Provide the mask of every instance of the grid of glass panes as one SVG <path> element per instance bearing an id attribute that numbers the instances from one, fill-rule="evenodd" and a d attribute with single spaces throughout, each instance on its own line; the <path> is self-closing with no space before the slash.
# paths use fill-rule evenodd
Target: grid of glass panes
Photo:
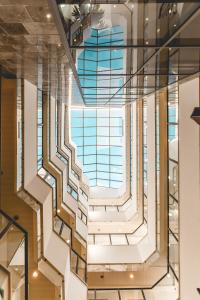
<path id="1" fill-rule="evenodd" d="M 103 109 L 100 108 L 96 109 L 71 109 L 71 137 L 77 148 L 77 154 L 79 161 L 84 165 L 84 172 L 90 181 L 90 186 L 100 186 L 112 188 L 119 188 L 123 180 L 123 127 L 124 109 L 111 108 Z"/>
<path id="2" fill-rule="evenodd" d="M 37 93 L 38 98 L 37 103 L 37 160 L 38 170 L 42 167 L 43 159 L 42 141 L 42 130 L 43 124 L 42 107 L 42 91 L 38 89 L 38 95 Z"/>
<path id="3" fill-rule="evenodd" d="M 110 28 L 102 29 L 98 29 L 92 28 L 90 37 L 87 38 L 84 42 L 84 46 L 97 46 L 108 47 L 106 48 L 86 48 L 79 54 L 77 63 L 78 67 L 78 73 L 85 100 L 87 104 L 93 104 L 97 103 L 102 104 L 106 103 L 119 89 L 124 83 L 124 77 L 121 75 L 124 71 L 124 64 L 125 50 L 120 48 L 109 48 L 109 46 L 113 46 L 118 45 L 122 46 L 124 44 L 123 31 L 121 26 L 116 25 Z M 119 101 L 121 104 L 123 90 L 122 88 L 118 94 L 120 97 Z"/>

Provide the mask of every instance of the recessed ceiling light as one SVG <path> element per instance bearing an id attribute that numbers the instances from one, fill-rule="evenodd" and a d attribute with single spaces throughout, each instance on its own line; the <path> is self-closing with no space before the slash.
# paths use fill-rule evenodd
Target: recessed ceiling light
<path id="1" fill-rule="evenodd" d="M 66 244 L 70 244 L 70 240 L 65 241 L 68 243 Z"/>
<path id="2" fill-rule="evenodd" d="M 49 12 L 47 15 L 46 13 L 46 18 L 49 19 L 51 18 L 51 14 Z"/>
<path id="3" fill-rule="evenodd" d="M 114 8 L 116 8 L 116 5 L 113 5 Z"/>
<path id="4" fill-rule="evenodd" d="M 167 275 L 167 278 L 170 278 L 171 276 L 169 272 Z"/>
<path id="5" fill-rule="evenodd" d="M 147 45 L 150 43 L 147 41 L 144 43 Z"/>
<path id="6" fill-rule="evenodd" d="M 37 278 L 39 274 L 38 275 L 38 271 L 34 271 L 32 275 L 34 277 L 32 278 Z"/>
<path id="7" fill-rule="evenodd" d="M 57 209 L 57 213 L 60 213 L 60 209 Z"/>
<path id="8" fill-rule="evenodd" d="M 149 21 L 149 18 L 147 17 L 146 16 L 145 21 Z"/>
<path id="9" fill-rule="evenodd" d="M 134 274 L 131 273 L 129 276 L 132 280 L 134 278 Z"/>
<path id="10" fill-rule="evenodd" d="M 158 28 L 157 30 L 158 34 L 160 32 L 160 28 Z"/>

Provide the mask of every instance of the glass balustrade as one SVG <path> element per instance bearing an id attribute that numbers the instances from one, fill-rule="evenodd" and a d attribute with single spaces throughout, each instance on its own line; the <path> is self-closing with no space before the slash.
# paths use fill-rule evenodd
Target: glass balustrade
<path id="1" fill-rule="evenodd" d="M 28 299 L 28 237 L 27 233 L 15 220 L 11 218 L 7 215 L 0 209 L 0 273 L 1 283 L 0 298 L 4 299 L 8 299 L 11 290 L 12 293 L 9 299 L 13 299 L 26 300 Z"/>

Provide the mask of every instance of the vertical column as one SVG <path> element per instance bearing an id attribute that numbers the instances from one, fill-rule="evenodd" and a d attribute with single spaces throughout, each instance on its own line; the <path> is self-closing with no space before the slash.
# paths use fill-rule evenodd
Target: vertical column
<path id="1" fill-rule="evenodd" d="M 199 295 L 196 289 L 200 287 L 200 156 L 199 158 L 200 150 L 200 144 L 199 127 L 190 117 L 194 107 L 196 106 L 200 106 L 199 91 L 199 78 L 197 78 L 179 85 L 179 134 L 179 153 L 180 175 L 179 173 L 180 183 L 180 231 L 180 300 L 186 300 L 190 299 L 195 300 L 199 300 Z"/>
<path id="2" fill-rule="evenodd" d="M 160 191 L 159 196 L 160 194 L 160 199 L 157 200 L 160 201 L 160 225 L 161 223 L 160 230 L 160 251 L 162 254 L 166 253 L 166 250 L 168 246 L 168 163 L 167 165 L 168 159 L 168 155 L 167 126 L 167 88 L 164 88 L 159 94 L 159 113 L 160 133 L 159 131 L 160 137 L 159 136 L 160 144 L 160 176 L 159 185 Z"/>

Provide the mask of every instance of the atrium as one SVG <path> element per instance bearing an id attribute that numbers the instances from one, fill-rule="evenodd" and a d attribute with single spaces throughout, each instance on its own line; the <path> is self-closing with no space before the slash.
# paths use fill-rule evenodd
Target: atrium
<path id="1" fill-rule="evenodd" d="M 200 91 L 200 0 L 194 0 L 24 0 L 0 0 L 0 300 L 200 300 Z"/>

